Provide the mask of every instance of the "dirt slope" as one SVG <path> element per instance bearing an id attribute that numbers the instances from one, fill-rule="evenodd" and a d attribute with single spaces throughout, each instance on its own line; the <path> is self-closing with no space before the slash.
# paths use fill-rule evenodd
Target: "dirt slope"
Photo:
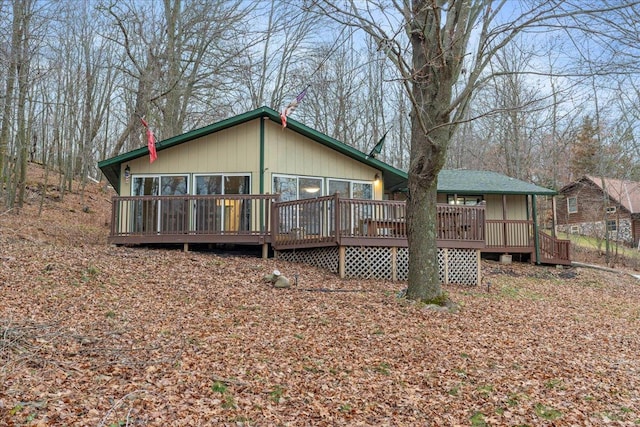
<path id="1" fill-rule="evenodd" d="M 517 264 L 509 266 L 486 262 L 483 266 L 484 284 L 477 287 L 447 286 L 447 291 L 462 307 L 457 314 L 434 312 L 395 296 L 405 284 L 382 281 L 341 280 L 315 268 L 272 260 L 158 249 L 112 247 L 106 244 L 111 193 L 92 183 L 82 197 L 76 189 L 59 200 L 56 188 L 48 187 L 42 216 L 36 216 L 41 192 L 35 170 L 28 203 L 19 216 L 4 211 L 0 216 L 0 425 L 85 426 L 194 426 L 203 425 L 272 426 L 397 425 L 409 426 L 498 425 L 635 425 L 640 419 L 640 286 L 631 276 L 587 269 L 558 269 Z M 300 279 L 297 287 L 277 291 L 262 281 L 262 276 L 276 268 Z"/>

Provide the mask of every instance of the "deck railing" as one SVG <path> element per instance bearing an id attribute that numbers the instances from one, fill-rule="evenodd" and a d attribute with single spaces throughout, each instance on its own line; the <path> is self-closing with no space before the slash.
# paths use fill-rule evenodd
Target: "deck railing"
<path id="1" fill-rule="evenodd" d="M 160 243 L 223 242 L 230 243 L 236 242 L 260 243 L 270 235 L 270 222 L 271 204 L 276 198 L 272 195 L 208 195 L 204 196 L 187 195 L 183 196 L 130 196 L 113 198 L 111 228 L 109 239 L 111 243 Z"/>
<path id="2" fill-rule="evenodd" d="M 533 220 L 486 220 L 487 234 L 487 247 L 508 248 L 508 247 L 521 248 L 528 248 L 533 247 Z"/>
<path id="3" fill-rule="evenodd" d="M 406 203 L 401 201 L 381 201 L 340 198 L 338 194 L 304 200 L 278 201 L 279 195 L 225 195 L 143 196 L 114 197 L 109 242 L 118 244 L 181 243 L 221 243 L 272 244 L 275 250 L 336 245 L 407 247 Z M 533 220 L 485 220 L 485 205 L 470 206 L 437 204 L 437 245 L 443 248 L 476 248 L 494 252 L 499 251 L 531 252 L 534 248 L 533 235 Z M 540 257 L 543 262 L 569 262 L 569 242 L 540 236 L 539 241 Z"/>
<path id="4" fill-rule="evenodd" d="M 381 201 L 354 199 L 345 199 L 335 195 L 312 199 L 273 203 L 272 224 L 272 241 L 275 249 L 285 249 L 337 245 L 388 246 L 407 247 L 406 203 L 402 201 Z M 484 206 L 454 206 L 440 203 L 437 207 L 438 217 L 438 243 L 440 247 L 480 248 L 485 246 L 484 213 Z"/>
<path id="5" fill-rule="evenodd" d="M 570 251 L 571 241 L 569 240 L 555 238 L 544 232 L 538 232 L 539 239 L 540 257 L 540 261 L 544 262 L 560 264 L 565 264 L 570 261 Z"/>

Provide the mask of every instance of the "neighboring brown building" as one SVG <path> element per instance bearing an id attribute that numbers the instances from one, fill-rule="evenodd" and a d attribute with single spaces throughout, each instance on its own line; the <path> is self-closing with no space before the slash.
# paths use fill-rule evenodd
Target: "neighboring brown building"
<path id="1" fill-rule="evenodd" d="M 610 239 L 632 245 L 637 245 L 640 238 L 640 183 L 633 181 L 594 177 L 587 175 L 559 190 L 555 211 L 556 217 L 557 231 L 602 238 L 608 233 Z"/>

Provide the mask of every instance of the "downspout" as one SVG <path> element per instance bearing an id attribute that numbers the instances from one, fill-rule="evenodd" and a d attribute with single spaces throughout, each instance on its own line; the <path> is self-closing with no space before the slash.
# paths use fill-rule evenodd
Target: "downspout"
<path id="1" fill-rule="evenodd" d="M 539 236 L 538 235 L 537 210 L 536 196 L 534 193 L 532 196 L 532 209 L 533 221 L 534 243 L 536 260 L 536 264 L 539 265 L 541 264 L 540 259 Z"/>

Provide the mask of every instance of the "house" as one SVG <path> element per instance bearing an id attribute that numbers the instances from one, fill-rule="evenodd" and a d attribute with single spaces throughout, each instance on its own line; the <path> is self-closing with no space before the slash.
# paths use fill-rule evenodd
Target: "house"
<path id="1" fill-rule="evenodd" d="M 404 278 L 408 271 L 408 261 L 404 201 L 396 200 L 406 187 L 408 174 L 291 119 L 283 129 L 278 111 L 263 107 L 157 143 L 158 160 L 150 164 L 146 146 L 100 162 L 99 167 L 119 195 L 113 199 L 110 242 L 116 244 L 182 244 L 187 250 L 189 245 L 222 243 L 261 245 L 265 257 L 271 248 L 282 258 L 315 264 L 337 272 L 342 276 Z M 443 282 L 478 283 L 480 251 L 530 253 L 533 260 L 554 259 L 537 245 L 534 196 L 555 194 L 549 190 L 493 173 L 472 171 L 443 171 L 439 177 L 438 234 Z M 485 211 L 491 215 L 485 222 Z"/>
<path id="2" fill-rule="evenodd" d="M 586 175 L 560 189 L 555 208 L 556 230 L 560 232 L 590 236 L 600 238 L 608 237 L 613 240 L 636 246 L 640 240 L 640 183 L 634 181 L 605 178 Z"/>
<path id="3" fill-rule="evenodd" d="M 485 204 L 486 247 L 482 248 L 483 253 L 525 254 L 531 262 L 554 264 L 570 264 L 569 241 L 555 239 L 540 229 L 537 211 L 537 196 L 552 197 L 556 195 L 555 191 L 491 171 L 463 170 L 442 170 L 438 177 L 438 203 L 469 205 Z"/>

